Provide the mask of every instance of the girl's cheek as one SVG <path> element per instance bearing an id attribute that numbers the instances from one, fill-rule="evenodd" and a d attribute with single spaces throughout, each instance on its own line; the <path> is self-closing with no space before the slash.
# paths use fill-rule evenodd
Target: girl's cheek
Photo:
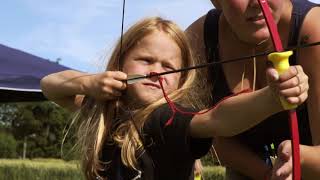
<path id="1" fill-rule="evenodd" d="M 146 72 L 145 68 L 144 68 L 139 65 L 131 65 L 133 66 L 129 66 L 127 70 L 128 70 L 129 73 L 127 74 L 145 74 L 145 70 Z"/>
<path id="2" fill-rule="evenodd" d="M 172 76 L 170 80 L 170 84 L 172 88 L 173 89 L 177 89 L 178 85 L 179 85 L 180 77 L 179 75 L 174 75 L 176 76 Z"/>

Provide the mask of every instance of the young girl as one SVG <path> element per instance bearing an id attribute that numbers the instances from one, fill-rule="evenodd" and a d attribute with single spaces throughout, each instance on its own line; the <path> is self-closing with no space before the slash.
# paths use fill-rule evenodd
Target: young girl
<path id="1" fill-rule="evenodd" d="M 168 105 L 163 97 L 163 90 L 178 108 L 186 111 L 195 110 L 199 96 L 199 82 L 195 71 L 188 71 L 147 78 L 132 84 L 127 84 L 126 81 L 130 75 L 145 75 L 175 70 L 194 65 L 195 63 L 189 44 L 183 32 L 172 22 L 158 18 L 148 18 L 135 24 L 124 34 L 122 43 L 118 43 L 109 61 L 105 72 L 97 74 L 87 74 L 74 71 L 65 71 L 50 75 L 42 79 L 41 83 L 44 94 L 50 99 L 63 106 L 73 109 L 81 108 L 79 115 L 79 138 L 82 151 L 82 163 L 84 173 L 87 179 L 103 178 L 115 180 L 120 179 L 187 179 L 193 179 L 193 165 L 195 160 L 206 154 L 211 146 L 212 136 L 233 136 L 257 124 L 269 116 L 283 110 L 278 99 L 278 92 L 294 104 L 301 104 L 307 97 L 306 91 L 291 96 L 280 91 L 300 86 L 307 88 L 304 71 L 288 71 L 278 78 L 275 70 L 269 70 L 267 74 L 271 85 L 251 93 L 245 93 L 229 98 L 210 111 L 200 115 L 191 115 L 172 111 L 172 104 Z M 301 85 L 291 84 L 292 79 L 297 76 L 302 77 Z M 282 88 L 285 84 L 289 85 Z M 298 102 L 297 97 L 301 98 Z"/>
<path id="2" fill-rule="evenodd" d="M 256 54 L 274 50 L 269 31 L 263 16 L 261 9 L 257 0 L 210 0 L 216 8 L 210 11 L 191 25 L 187 30 L 193 43 L 195 52 L 203 59 L 209 61 L 215 61 L 218 59 L 225 59 Z M 238 136 L 233 138 L 216 138 L 215 144 L 220 158 L 225 165 L 253 179 L 263 179 L 268 172 L 269 167 L 264 162 L 264 158 L 266 153 L 264 147 L 274 143 L 276 147 L 283 141 L 290 138 L 289 126 L 287 122 L 288 117 L 286 113 L 280 113 L 269 118 L 261 124 Z M 285 49 L 286 48 L 302 44 L 320 41 L 320 21 L 317 20 L 320 16 L 320 9 L 317 5 L 305 0 L 268 0 L 273 17 L 278 26 L 279 33 Z M 300 49 L 291 57 L 291 64 L 296 65 L 297 69 L 303 68 L 309 78 L 310 88 L 308 101 L 301 106 L 297 110 L 299 122 L 300 140 L 303 145 L 300 146 L 301 152 L 301 160 L 303 160 L 311 145 L 320 145 L 320 80 L 319 82 L 320 74 L 320 46 L 315 46 L 310 48 Z M 258 57 L 235 63 L 231 63 L 213 67 L 209 76 L 212 78 L 213 92 L 213 102 L 215 103 L 229 94 L 238 92 L 246 88 L 256 89 L 260 89 L 268 85 L 264 73 L 267 68 L 267 57 Z M 301 161 L 302 169 L 302 173 L 304 177 L 316 174 L 311 168 L 312 161 Z M 307 91 L 307 89 L 297 88 L 297 89 L 285 90 L 290 94 L 294 94 L 301 91 Z M 301 77 L 296 76 L 295 83 L 301 82 Z M 226 172 L 230 172 L 228 168 Z M 226 175 L 232 175 L 232 173 Z"/>

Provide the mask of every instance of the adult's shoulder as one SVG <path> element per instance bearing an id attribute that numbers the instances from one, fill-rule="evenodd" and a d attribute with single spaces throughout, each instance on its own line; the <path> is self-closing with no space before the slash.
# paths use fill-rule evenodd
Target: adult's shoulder
<path id="1" fill-rule="evenodd" d="M 189 25 L 185 31 L 187 34 L 189 38 L 193 39 L 193 36 L 197 36 L 201 33 L 203 32 L 203 27 L 207 14 L 205 14 L 199 18 Z"/>
<path id="2" fill-rule="evenodd" d="M 320 21 L 318 20 L 320 16 L 320 7 L 314 7 L 307 13 L 305 17 L 300 30 L 299 39 L 299 43 L 302 44 L 312 43 L 320 41 Z M 315 61 L 306 61 L 306 59 L 313 59 L 320 62 L 320 57 L 319 59 L 318 55 L 320 52 L 320 46 L 313 46 L 315 47 L 301 49 L 299 54 L 300 58 L 298 59 L 298 63 L 302 65 L 307 72 L 308 70 L 309 69 L 313 69 L 313 65 Z"/>
<path id="3" fill-rule="evenodd" d="M 203 36 L 204 24 L 207 14 L 205 14 L 193 22 L 185 31 L 188 37 L 191 42 L 191 44 L 193 47 L 197 47 L 198 45 L 203 44 Z"/>
<path id="4" fill-rule="evenodd" d="M 303 43 L 303 41 L 308 41 L 305 43 L 311 43 L 316 41 L 320 41 L 320 23 L 319 19 L 320 15 L 320 6 L 316 6 L 318 7 L 313 7 L 306 15 L 302 24 L 302 26 L 300 32 L 300 39 L 302 42 L 300 43 Z"/>
<path id="5" fill-rule="evenodd" d="M 205 28 L 207 20 L 207 18 L 210 19 L 215 19 L 213 18 L 209 18 L 212 16 L 216 16 L 214 15 L 220 11 L 216 9 L 211 9 L 209 12 L 199 18 L 190 25 L 185 31 L 190 41 L 194 53 L 199 60 L 205 60 L 206 58 L 205 36 Z"/>
<path id="6" fill-rule="evenodd" d="M 205 51 L 204 34 L 204 24 L 207 14 L 205 14 L 192 23 L 185 31 L 188 38 L 190 42 L 194 54 L 197 59 L 201 60 L 205 59 L 206 55 Z"/>

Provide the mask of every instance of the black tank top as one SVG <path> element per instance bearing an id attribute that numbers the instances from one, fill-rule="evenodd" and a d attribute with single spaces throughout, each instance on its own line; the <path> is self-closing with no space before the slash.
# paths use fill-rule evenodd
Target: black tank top
<path id="1" fill-rule="evenodd" d="M 246 144 L 254 151 L 260 154 L 263 154 L 264 146 L 274 143 L 276 147 L 284 140 L 291 139 L 288 121 L 288 114 L 285 112 L 281 112 L 270 117 L 258 125 L 237 136 L 241 142 Z M 218 61 L 219 57 L 219 48 L 218 44 L 219 30 L 219 19 L 221 11 L 216 9 L 212 9 L 207 14 L 204 25 L 204 39 L 205 43 L 207 60 L 210 62 Z M 304 18 L 311 8 L 312 8 L 318 5 L 306 0 L 292 0 L 293 6 L 292 16 L 289 37 L 288 46 L 296 46 L 298 43 L 298 39 L 301 25 L 302 25 Z M 221 64 L 218 64 L 209 68 L 209 78 L 213 85 L 212 91 L 213 103 L 215 104 L 223 98 L 232 94 L 225 77 Z M 312 141 L 308 118 L 307 104 L 305 103 L 297 108 L 297 112 L 299 125 L 300 143 L 302 144 L 311 145 Z M 297 64 L 295 51 L 294 54 L 290 59 L 290 64 L 292 65 Z"/>

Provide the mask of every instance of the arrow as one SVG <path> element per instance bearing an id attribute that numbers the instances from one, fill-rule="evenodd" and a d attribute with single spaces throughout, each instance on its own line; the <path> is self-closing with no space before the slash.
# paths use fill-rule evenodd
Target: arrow
<path id="1" fill-rule="evenodd" d="M 231 58 L 223 60 L 218 60 L 208 63 L 198 65 L 189 67 L 187 67 L 171 71 L 168 71 L 156 74 L 141 75 L 139 74 L 128 75 L 127 82 L 128 84 L 132 84 L 137 82 L 140 80 L 147 78 L 169 74 L 182 72 L 190 70 L 203 68 L 211 66 L 218 64 L 223 64 L 246 60 L 251 59 L 255 57 L 267 56 L 269 54 L 274 52 L 276 51 L 268 51 L 270 52 L 257 53 L 259 54 L 244 56 L 235 58 Z M 320 45 L 320 41 L 318 42 L 317 42 L 301 45 L 287 48 L 284 51 L 301 49 L 310 47 Z"/>

